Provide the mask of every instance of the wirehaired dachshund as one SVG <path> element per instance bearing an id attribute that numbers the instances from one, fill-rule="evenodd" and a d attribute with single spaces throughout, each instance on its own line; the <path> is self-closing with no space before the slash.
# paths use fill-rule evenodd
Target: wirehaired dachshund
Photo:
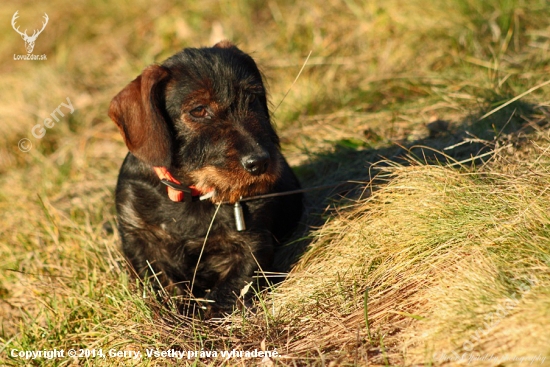
<path id="1" fill-rule="evenodd" d="M 129 151 L 121 167 L 116 188 L 116 207 L 123 252 L 141 278 L 150 280 L 176 299 L 194 300 L 186 305 L 199 305 L 203 316 L 210 317 L 230 312 L 237 306 L 250 301 L 251 288 L 272 268 L 274 250 L 295 231 L 302 212 L 302 194 L 280 195 L 265 195 L 299 190 L 300 184 L 280 151 L 279 139 L 270 120 L 265 87 L 260 71 L 252 58 L 227 40 L 208 48 L 187 48 L 169 58 L 161 64 L 149 66 L 112 99 L 108 114 L 116 124 Z"/>

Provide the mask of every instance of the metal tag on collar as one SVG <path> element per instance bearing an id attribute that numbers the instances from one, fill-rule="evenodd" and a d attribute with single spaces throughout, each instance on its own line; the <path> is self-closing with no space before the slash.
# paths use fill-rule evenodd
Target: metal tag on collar
<path id="1" fill-rule="evenodd" d="M 161 183 L 162 183 L 167 186 L 178 191 L 184 192 L 184 201 L 189 202 L 193 200 L 191 193 L 191 189 L 188 187 L 174 183 L 174 182 L 165 179 L 161 179 Z"/>
<path id="2" fill-rule="evenodd" d="M 246 230 L 246 226 L 242 207 L 239 201 L 237 201 L 234 205 L 234 214 L 236 227 L 237 231 L 242 231 Z"/>

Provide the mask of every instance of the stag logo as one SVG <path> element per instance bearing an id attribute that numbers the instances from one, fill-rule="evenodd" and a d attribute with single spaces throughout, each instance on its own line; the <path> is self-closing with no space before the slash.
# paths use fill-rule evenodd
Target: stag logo
<path id="1" fill-rule="evenodd" d="M 14 30 L 19 34 L 20 34 L 25 43 L 25 47 L 28 54 L 32 53 L 34 48 L 36 39 L 42 32 L 45 28 L 47 24 L 49 19 L 47 14 L 44 15 L 45 22 L 43 22 L 42 30 L 35 30 L 31 36 L 27 35 L 27 29 L 23 32 L 19 31 L 19 27 L 16 28 L 16 20 L 19 16 L 18 15 L 18 11 L 16 11 L 12 18 L 11 23 Z"/>

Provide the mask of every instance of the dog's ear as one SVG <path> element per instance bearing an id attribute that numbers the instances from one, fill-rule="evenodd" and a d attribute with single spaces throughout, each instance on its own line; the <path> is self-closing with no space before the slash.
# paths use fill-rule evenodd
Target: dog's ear
<path id="1" fill-rule="evenodd" d="M 116 123 L 129 150 L 139 159 L 151 165 L 169 167 L 171 162 L 171 147 L 172 143 L 167 124 L 163 116 L 162 109 L 163 99 L 162 88 L 169 76 L 169 71 L 161 66 L 151 65 L 145 69 L 140 75 L 115 96 L 111 102 L 108 115 Z"/>
<path id="2" fill-rule="evenodd" d="M 231 48 L 237 49 L 237 47 L 231 42 L 227 40 L 223 40 L 215 44 L 213 47 L 218 48 L 229 49 L 233 49 Z"/>

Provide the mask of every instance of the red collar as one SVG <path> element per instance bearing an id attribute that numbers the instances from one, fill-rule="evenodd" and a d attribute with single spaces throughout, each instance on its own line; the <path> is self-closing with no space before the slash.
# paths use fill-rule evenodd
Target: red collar
<path id="1" fill-rule="evenodd" d="M 188 187 L 188 191 L 187 189 L 179 190 L 174 187 L 181 186 L 181 182 L 176 179 L 171 175 L 166 167 L 153 167 L 155 172 L 160 180 L 165 180 L 176 185 L 167 185 L 167 189 L 168 195 L 171 200 L 175 202 L 179 202 L 184 200 L 184 192 L 190 193 L 191 197 L 187 198 L 190 202 L 192 197 L 199 197 L 205 194 L 194 186 L 193 185 Z M 210 190 L 206 192 L 210 192 L 214 190 Z"/>

